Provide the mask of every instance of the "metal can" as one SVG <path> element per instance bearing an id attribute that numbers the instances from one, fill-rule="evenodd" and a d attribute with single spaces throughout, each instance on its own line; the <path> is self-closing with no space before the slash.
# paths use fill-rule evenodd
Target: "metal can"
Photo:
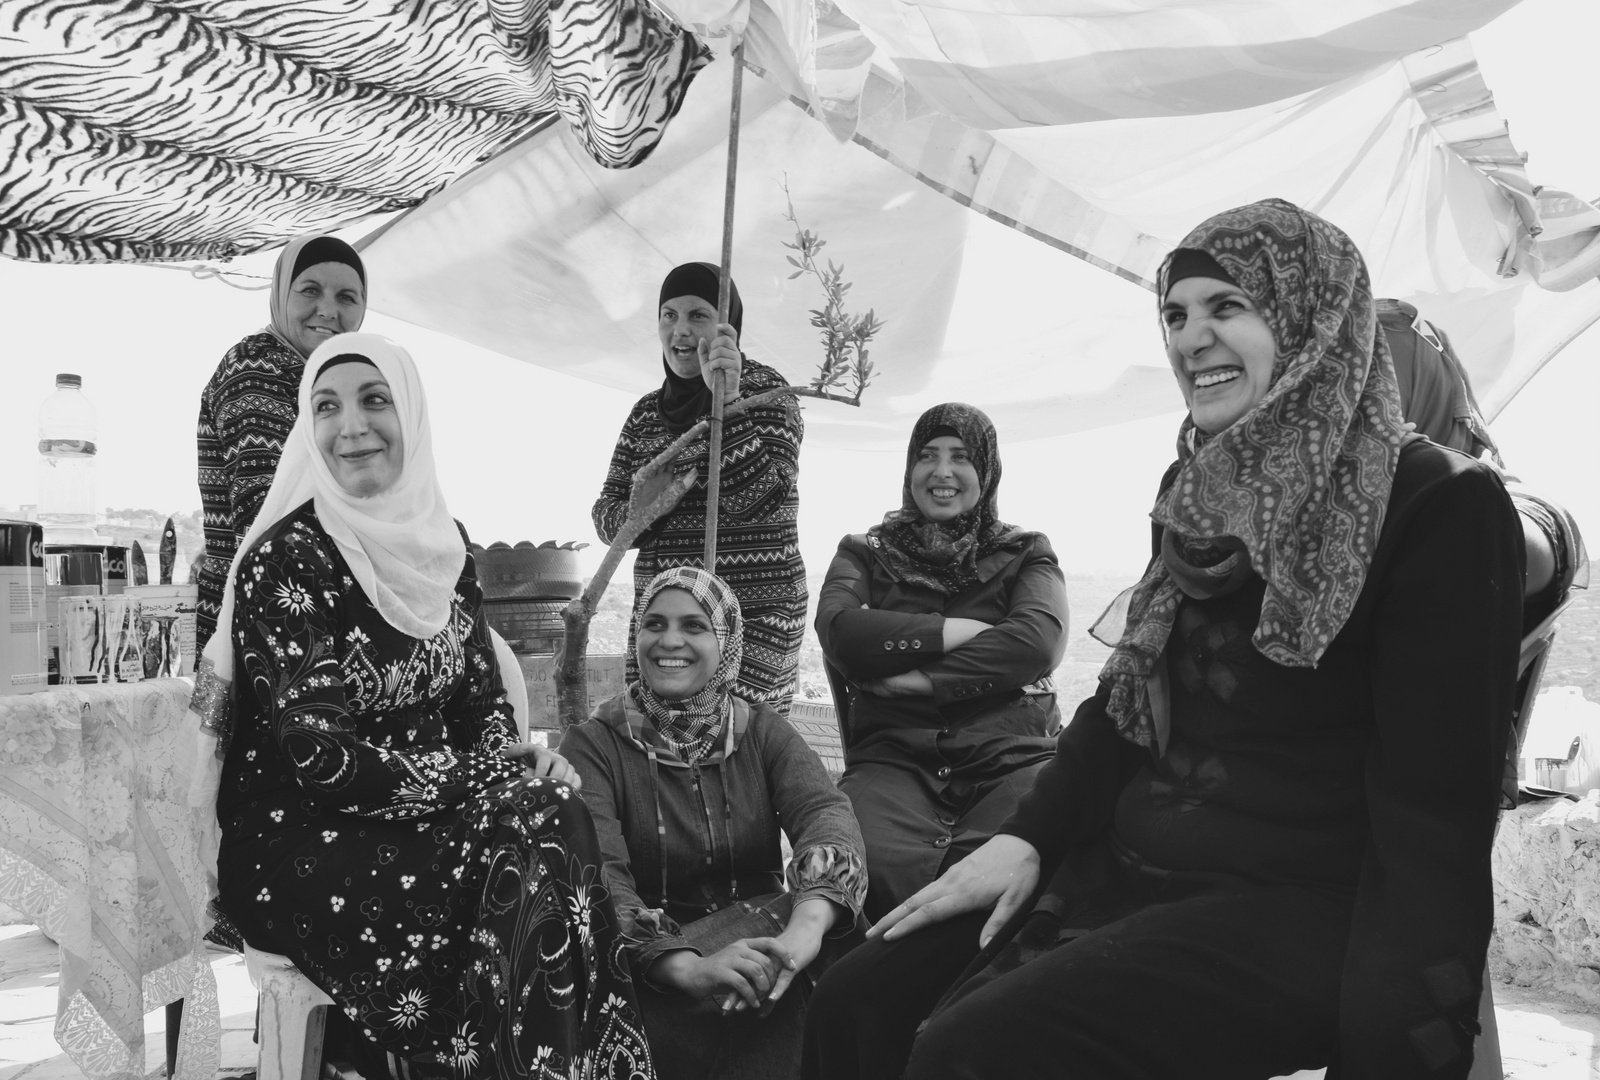
<path id="1" fill-rule="evenodd" d="M 0 520 L 0 695 L 27 693 L 44 689 L 48 683 L 49 633 L 42 528 L 37 522 Z"/>

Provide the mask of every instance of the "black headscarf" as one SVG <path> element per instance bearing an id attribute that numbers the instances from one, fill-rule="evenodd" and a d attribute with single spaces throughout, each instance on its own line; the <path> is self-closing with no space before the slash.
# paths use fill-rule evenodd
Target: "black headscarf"
<path id="1" fill-rule="evenodd" d="M 340 263 L 348 266 L 356 272 L 363 286 L 367 285 L 364 263 L 354 248 L 344 241 L 336 237 L 323 235 L 312 238 L 296 252 L 289 278 L 291 282 L 309 267 L 325 263 Z"/>
<path id="2" fill-rule="evenodd" d="M 675 435 L 685 431 L 711 410 L 711 390 L 699 375 L 684 377 L 676 374 L 663 353 L 662 360 L 665 376 L 658 402 L 659 413 L 668 431 Z M 704 300 L 714 308 L 718 305 L 720 267 L 715 264 L 693 261 L 674 268 L 664 279 L 660 291 L 657 310 L 669 300 L 684 296 L 694 296 Z M 737 334 L 742 334 L 742 303 L 736 284 L 730 280 L 729 322 Z"/>
<path id="3" fill-rule="evenodd" d="M 903 581 L 923 585 L 949 597 L 968 590 L 985 578 L 977 566 L 980 560 L 1001 549 L 1020 549 L 1034 534 L 998 520 L 997 493 L 1002 470 L 993 422 L 980 410 L 964 403 L 945 403 L 927 410 L 915 424 L 908 447 L 900 508 L 885 515 L 883 522 L 869 530 L 868 539 L 878 557 Z M 981 495 L 977 506 L 947 522 L 929 521 L 918 509 L 911 490 L 911 473 L 924 446 L 941 435 L 959 436 L 980 479 Z"/>

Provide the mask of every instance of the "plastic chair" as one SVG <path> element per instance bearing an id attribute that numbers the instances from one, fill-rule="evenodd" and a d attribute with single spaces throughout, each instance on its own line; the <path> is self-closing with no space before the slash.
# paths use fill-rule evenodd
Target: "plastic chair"
<path id="1" fill-rule="evenodd" d="M 326 1016 L 321 1007 L 333 1004 L 329 997 L 301 974 L 287 957 L 263 952 L 241 942 L 250 979 L 261 995 L 258 1011 L 258 1080 L 317 1080 L 319 1076 Z M 496 660 L 522 742 L 528 740 L 529 710 L 526 683 L 514 652 L 496 631 L 489 629 Z M 166 1006 L 166 1076 L 171 1077 L 175 1071 L 183 1003 L 181 999 Z"/>
<path id="2" fill-rule="evenodd" d="M 258 1027 L 258 1080 L 319 1080 L 326 1018 L 326 1007 L 332 1004 L 331 998 L 297 970 L 287 957 L 258 950 L 245 944 L 244 955 L 249 978 L 260 994 L 257 1017 Z"/>
<path id="3" fill-rule="evenodd" d="M 530 720 L 529 703 L 526 681 L 516 655 L 499 633 L 490 628 L 490 635 L 497 664 L 508 700 L 512 708 L 520 741 L 527 742 L 529 735 Z"/>
<path id="4" fill-rule="evenodd" d="M 1521 750 L 1557 630 L 1559 617 L 1572 602 L 1572 588 L 1587 586 L 1587 557 L 1577 525 L 1562 507 L 1508 484 L 1523 522 L 1528 571 L 1524 602 L 1524 620 L 1512 730 L 1509 735 L 1502 784 L 1502 811 L 1537 798 L 1570 797 L 1564 792 L 1538 788 L 1523 782 L 1520 775 Z M 1481 1030 L 1468 1080 L 1504 1080 L 1491 980 L 1485 970 L 1479 1013 Z"/>

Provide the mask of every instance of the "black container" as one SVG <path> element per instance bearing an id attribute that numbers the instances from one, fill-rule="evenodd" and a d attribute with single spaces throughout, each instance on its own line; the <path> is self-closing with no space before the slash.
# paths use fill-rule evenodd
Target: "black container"
<path id="1" fill-rule="evenodd" d="M 37 522 L 0 520 L 0 566 L 33 567 L 43 567 L 44 547 L 42 537 L 42 527 Z"/>
<path id="2" fill-rule="evenodd" d="M 36 522 L 0 520 L 0 695 L 27 693 L 44 689 L 48 683 L 48 592 L 44 567 L 42 527 Z"/>
<path id="3" fill-rule="evenodd" d="M 120 594 L 125 591 L 128 584 L 128 548 L 120 546 L 107 546 L 105 550 L 105 570 L 104 591 L 107 595 Z"/>

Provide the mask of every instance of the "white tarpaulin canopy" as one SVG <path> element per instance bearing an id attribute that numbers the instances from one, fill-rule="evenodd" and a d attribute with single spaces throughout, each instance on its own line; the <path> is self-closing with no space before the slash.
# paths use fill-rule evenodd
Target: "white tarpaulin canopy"
<path id="1" fill-rule="evenodd" d="M 872 352 L 880 375 L 862 411 L 816 407 L 807 414 L 814 441 L 859 446 L 897 446 L 915 413 L 937 401 L 960 398 L 985 406 L 1010 441 L 1081 430 L 1179 408 L 1157 340 L 1148 285 L 1160 256 L 1208 213 L 1270 194 L 1294 200 L 1336 221 L 1363 247 L 1379 294 L 1408 298 L 1457 341 L 1491 416 L 1557 350 L 1600 316 L 1600 216 L 1585 202 L 1530 183 L 1462 36 L 1511 6 L 1511 0 L 1325 4 L 1311 0 L 1248 0 L 899 3 L 821 1 L 747 8 L 750 61 L 769 77 L 747 80 L 734 267 L 745 301 L 747 350 L 803 382 L 820 356 L 806 312 L 820 303 L 814 282 L 788 280 L 784 180 L 802 224 L 822 234 L 855 287 L 850 299 L 889 321 Z M 518 358 L 640 393 L 660 380 L 654 315 L 659 278 L 676 262 L 717 257 L 729 70 L 724 60 L 702 72 L 652 159 L 626 173 L 599 170 L 559 126 L 539 133 L 393 223 L 368 244 L 376 308 Z M 676 10 L 686 24 L 715 29 L 729 14 Z"/>

